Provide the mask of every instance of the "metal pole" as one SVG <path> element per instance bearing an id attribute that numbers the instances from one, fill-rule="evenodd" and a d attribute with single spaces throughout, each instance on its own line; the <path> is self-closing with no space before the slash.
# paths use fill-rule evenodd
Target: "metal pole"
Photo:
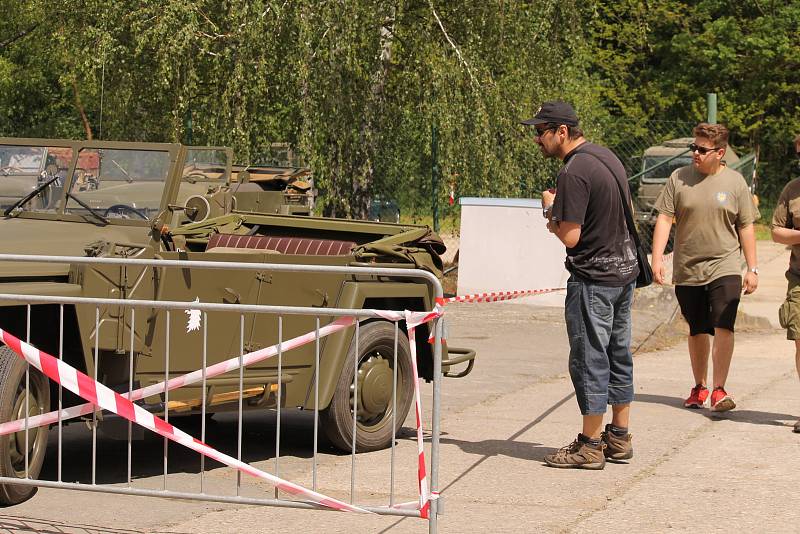
<path id="1" fill-rule="evenodd" d="M 438 151 L 438 126 L 433 122 L 431 129 L 431 147 L 432 169 L 432 189 L 431 193 L 432 197 L 432 206 L 433 226 L 434 232 L 439 232 L 438 202 L 439 180 Z"/>
<path id="2" fill-rule="evenodd" d="M 711 124 L 717 124 L 717 93 L 707 93 L 707 109 L 708 115 L 707 122 Z"/>
<path id="3" fill-rule="evenodd" d="M 431 495 L 429 525 L 429 534 L 436 534 L 438 527 L 438 501 L 431 497 L 438 492 L 439 458 L 441 403 L 441 391 L 442 369 L 441 363 L 442 355 L 442 318 L 434 320 L 433 326 L 435 334 L 433 360 L 433 388 L 432 411 L 431 458 L 431 482 L 430 487 Z M 443 296 L 442 286 L 437 282 L 434 286 L 437 298 Z"/>

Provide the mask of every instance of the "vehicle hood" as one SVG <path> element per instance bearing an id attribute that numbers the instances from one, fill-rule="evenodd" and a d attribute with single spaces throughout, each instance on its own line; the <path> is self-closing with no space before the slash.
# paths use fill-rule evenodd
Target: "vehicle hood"
<path id="1" fill-rule="evenodd" d="M 102 239 L 113 242 L 128 242 L 131 238 L 121 231 L 121 227 L 107 226 L 102 228 L 91 224 L 84 223 L 18 218 L 0 218 L 0 254 L 11 254 L 69 256 L 85 257 L 85 245 Z M 43 263 L 25 263 L 0 261 L 0 282 L 4 278 L 18 278 L 64 276 L 69 272 L 69 264 Z"/>

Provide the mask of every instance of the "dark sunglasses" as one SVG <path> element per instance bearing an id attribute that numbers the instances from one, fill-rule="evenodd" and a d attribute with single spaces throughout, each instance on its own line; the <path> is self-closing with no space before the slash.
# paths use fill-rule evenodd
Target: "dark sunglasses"
<path id="1" fill-rule="evenodd" d="M 535 129 L 536 133 L 536 137 L 542 137 L 546 133 L 549 131 L 554 131 L 558 129 L 560 127 L 556 126 L 553 126 L 555 127 L 551 127 L 543 129 Z"/>
<path id="2" fill-rule="evenodd" d="M 696 151 L 703 155 L 707 154 L 707 153 L 712 151 L 719 150 L 719 148 L 715 148 L 703 147 L 698 145 L 694 143 L 693 143 L 688 146 L 688 147 L 691 152 L 695 152 Z"/>

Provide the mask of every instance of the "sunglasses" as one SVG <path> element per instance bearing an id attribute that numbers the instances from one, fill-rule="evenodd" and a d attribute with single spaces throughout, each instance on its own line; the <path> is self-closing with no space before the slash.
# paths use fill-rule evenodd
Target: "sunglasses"
<path id="1" fill-rule="evenodd" d="M 555 127 L 551 127 L 543 129 L 535 129 L 536 133 L 536 137 L 542 137 L 549 131 L 554 131 L 558 129 L 559 127 L 557 126 L 553 126 Z"/>
<path id="2" fill-rule="evenodd" d="M 700 146 L 694 143 L 688 145 L 688 149 L 692 152 L 698 152 L 703 155 L 707 154 L 707 153 L 712 151 L 719 150 L 719 148 L 713 147 L 712 148 Z"/>

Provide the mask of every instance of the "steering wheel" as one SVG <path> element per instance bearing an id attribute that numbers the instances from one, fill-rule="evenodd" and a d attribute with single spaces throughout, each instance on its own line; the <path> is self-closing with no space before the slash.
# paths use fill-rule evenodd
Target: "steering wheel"
<path id="1" fill-rule="evenodd" d="M 144 212 L 129 205 L 123 204 L 115 204 L 106 209 L 104 213 L 105 217 L 114 216 L 110 213 L 115 212 L 120 215 L 122 215 L 127 212 L 136 215 L 144 220 L 149 220 L 149 218 Z"/>

